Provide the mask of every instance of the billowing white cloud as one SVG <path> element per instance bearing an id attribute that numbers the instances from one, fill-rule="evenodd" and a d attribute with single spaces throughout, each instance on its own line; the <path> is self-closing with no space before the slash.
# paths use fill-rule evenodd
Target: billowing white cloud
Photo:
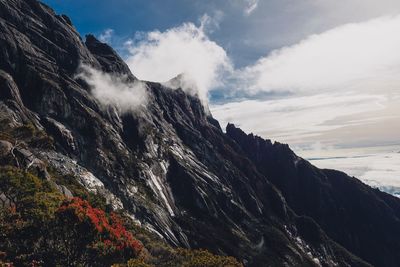
<path id="1" fill-rule="evenodd" d="M 360 90 L 364 92 L 368 91 L 398 90 L 400 83 L 400 54 L 397 50 L 400 46 L 400 35 L 395 33 L 400 31 L 400 16 L 387 16 L 361 23 L 349 24 L 338 27 L 318 35 L 313 35 L 295 45 L 276 50 L 266 57 L 262 58 L 255 64 L 246 68 L 242 71 L 241 76 L 245 81 L 243 85 L 251 92 L 264 91 L 275 91 L 308 92 L 335 91 L 339 90 L 346 91 Z"/>
<path id="2" fill-rule="evenodd" d="M 145 83 L 136 80 L 133 82 L 128 82 L 124 76 L 114 76 L 103 72 L 86 65 L 81 65 L 78 71 L 77 77 L 86 81 L 90 87 L 92 95 L 104 106 L 114 106 L 122 113 L 135 111 L 146 105 L 148 98 L 147 90 Z"/>
<path id="3" fill-rule="evenodd" d="M 216 43 L 210 40 L 204 30 L 214 21 L 207 16 L 203 16 L 202 24 L 198 27 L 192 23 L 186 23 L 182 25 L 168 30 L 164 32 L 156 31 L 142 34 L 140 40 L 132 41 L 126 43 L 131 54 L 127 57 L 126 61 L 134 74 L 141 79 L 162 82 L 166 82 L 180 74 L 185 74 L 186 79 L 193 81 L 185 84 L 197 85 L 196 90 L 201 99 L 206 102 L 207 100 L 207 92 L 221 85 L 222 78 L 222 73 L 231 69 L 231 63 L 224 49 Z M 193 93 L 193 87 L 189 90 Z"/>
<path id="4" fill-rule="evenodd" d="M 104 43 L 110 43 L 112 37 L 114 33 L 114 30 L 112 29 L 107 29 L 103 31 L 99 36 L 99 40 Z"/>

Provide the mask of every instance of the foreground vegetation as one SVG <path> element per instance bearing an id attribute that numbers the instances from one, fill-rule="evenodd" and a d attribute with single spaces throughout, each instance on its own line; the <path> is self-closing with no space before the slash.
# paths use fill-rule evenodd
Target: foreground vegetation
<path id="1" fill-rule="evenodd" d="M 172 248 L 147 231 L 135 225 L 127 218 L 110 210 L 102 198 L 87 192 L 82 188 L 74 192 L 80 197 L 67 198 L 54 188 L 50 182 L 38 177 L 33 173 L 22 171 L 14 166 L 0 167 L 0 193 L 2 201 L 0 207 L 0 266 L 126 266 L 130 267 L 163 266 L 185 266 L 189 267 L 212 266 L 242 266 L 232 257 L 217 256 L 203 250 L 190 250 L 179 248 Z"/>
<path id="2" fill-rule="evenodd" d="M 54 148 L 53 141 L 46 133 L 29 124 L 16 127 L 9 127 L 9 121 L 0 119 L 0 266 L 103 266 L 126 267 L 171 267 L 175 266 L 196 267 L 231 267 L 242 266 L 234 258 L 214 255 L 204 250 L 192 250 L 180 248 L 174 248 L 168 245 L 156 235 L 133 223 L 131 219 L 121 213 L 115 212 L 106 202 L 104 198 L 88 191 L 78 183 L 73 175 L 62 175 L 55 169 L 43 162 L 33 164 L 25 155 L 19 155 L 18 151 L 35 149 L 44 150 Z M 61 193 L 58 187 L 63 186 L 71 191 L 73 197 L 68 197 Z"/>

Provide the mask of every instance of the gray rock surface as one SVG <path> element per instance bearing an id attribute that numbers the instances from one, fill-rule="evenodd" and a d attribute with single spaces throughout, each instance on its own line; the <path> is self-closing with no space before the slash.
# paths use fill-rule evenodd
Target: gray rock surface
<path id="1" fill-rule="evenodd" d="M 13 146 L 10 142 L 4 140 L 0 140 L 0 157 L 4 157 L 10 154 L 12 150 Z"/>

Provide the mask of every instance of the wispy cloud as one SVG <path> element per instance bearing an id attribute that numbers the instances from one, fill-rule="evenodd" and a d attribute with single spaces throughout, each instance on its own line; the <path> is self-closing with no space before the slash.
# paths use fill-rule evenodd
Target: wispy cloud
<path id="1" fill-rule="evenodd" d="M 120 76 L 114 76 L 103 72 L 86 65 L 81 65 L 78 72 L 77 77 L 87 82 L 91 89 L 92 94 L 103 106 L 115 106 L 121 113 L 129 112 L 133 112 L 146 105 L 148 98 L 147 90 L 145 83 L 136 80 L 133 82 L 126 81 L 126 77 Z"/>
<path id="2" fill-rule="evenodd" d="M 98 37 L 101 42 L 106 43 L 110 43 L 111 41 L 111 39 L 114 34 L 114 30 L 112 29 L 107 29 L 103 31 L 99 36 L 100 37 Z"/>
<path id="3" fill-rule="evenodd" d="M 250 15 L 252 13 L 256 10 L 258 6 L 259 0 L 245 0 L 246 7 L 244 11 L 246 15 Z"/>
<path id="4" fill-rule="evenodd" d="M 208 14 L 207 13 L 202 15 L 199 20 L 200 24 L 200 28 L 199 26 L 200 31 L 204 32 L 205 33 L 213 33 L 214 31 L 219 29 L 220 25 L 221 22 L 224 16 L 224 14 L 223 12 L 219 10 L 215 10 L 213 13 L 212 17 Z"/>

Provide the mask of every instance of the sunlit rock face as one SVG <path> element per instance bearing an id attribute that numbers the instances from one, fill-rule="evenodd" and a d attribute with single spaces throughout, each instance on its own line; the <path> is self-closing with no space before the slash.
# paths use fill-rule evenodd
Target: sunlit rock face
<path id="1" fill-rule="evenodd" d="M 379 262 L 365 256 L 361 245 L 376 240 L 376 247 L 392 242 L 389 249 L 398 250 L 399 241 L 377 237 L 365 231 L 365 236 L 353 235 L 353 225 L 360 221 L 348 216 L 349 224 L 343 224 L 334 231 L 332 222 L 340 219 L 342 211 L 360 207 L 359 202 L 368 203 L 368 207 L 379 209 L 381 214 L 360 215 L 366 226 L 376 221 L 372 216 L 390 219 L 383 234 L 397 236 L 400 208 L 400 202 L 380 193 L 341 173 L 319 170 L 293 154 L 287 145 L 275 145 L 259 139 L 246 141 L 246 137 L 231 131 L 225 134 L 198 98 L 178 88 L 171 88 L 158 83 L 138 81 L 112 48 L 90 36 L 84 42 L 66 16 L 56 14 L 48 7 L 34 0 L 0 0 L 0 116 L 2 123 L 12 127 L 28 124 L 47 133 L 54 141 L 54 147 L 38 148 L 28 147 L 29 156 L 42 161 L 64 174 L 71 174 L 90 191 L 104 196 L 114 209 L 122 210 L 144 227 L 163 237 L 168 243 L 178 246 L 210 249 L 217 253 L 235 256 L 247 266 L 370 266 L 367 261 L 378 266 L 398 266 L 400 258 L 396 253 L 381 255 L 386 262 Z M 92 77 L 103 77 L 111 90 L 122 90 L 135 104 L 135 108 L 122 108 L 119 104 L 129 105 L 129 99 L 104 102 L 93 94 L 96 84 Z M 136 100 L 133 83 L 141 82 L 145 95 L 143 103 Z M 2 141 L 1 153 L 8 157 L 13 145 Z M 96 75 L 79 75 L 83 65 L 96 71 Z M 356 193 L 362 189 L 362 198 L 358 198 Z M 354 242 L 347 243 L 347 238 L 353 238 Z M 336 182 L 341 184 L 339 188 L 332 185 Z M 307 171 L 297 175 L 302 168 Z M 383 231 L 382 224 L 376 226 Z"/>

